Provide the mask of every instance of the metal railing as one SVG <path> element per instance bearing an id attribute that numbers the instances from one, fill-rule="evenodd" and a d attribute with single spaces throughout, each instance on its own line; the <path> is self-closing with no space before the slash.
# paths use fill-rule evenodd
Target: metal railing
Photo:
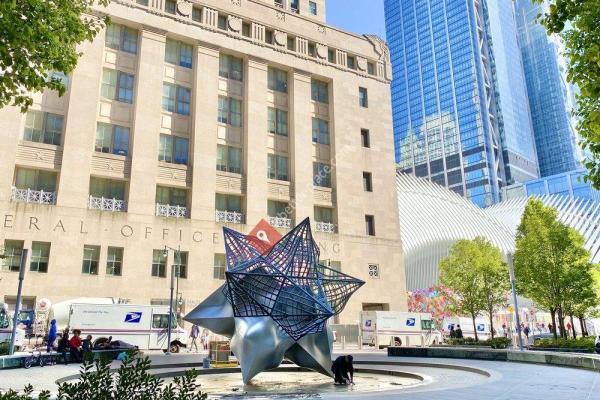
<path id="1" fill-rule="evenodd" d="M 88 207 L 90 209 L 106 211 L 117 212 L 127 212 L 127 203 L 123 200 L 113 198 L 109 198 L 89 196 L 89 200 Z"/>
<path id="2" fill-rule="evenodd" d="M 216 210 L 215 215 L 216 222 L 226 223 L 241 224 L 243 223 L 243 214 L 238 212 L 232 211 L 224 211 Z"/>
<path id="3" fill-rule="evenodd" d="M 315 224 L 315 230 L 319 232 L 330 233 L 336 233 L 336 226 L 334 223 L 322 222 L 317 221 Z"/>
<path id="4" fill-rule="evenodd" d="M 49 192 L 41 190 L 21 189 L 14 187 L 12 189 L 12 201 L 17 202 L 32 203 L 53 205 L 56 201 L 56 192 Z"/>
<path id="5" fill-rule="evenodd" d="M 156 215 L 158 216 L 178 218 L 186 218 L 188 215 L 188 211 L 187 207 L 180 206 L 176 205 L 170 205 L 156 203 Z"/>
<path id="6" fill-rule="evenodd" d="M 292 225 L 292 221 L 291 218 L 279 217 L 268 217 L 268 221 L 270 225 L 276 228 L 282 228 L 291 229 Z"/>

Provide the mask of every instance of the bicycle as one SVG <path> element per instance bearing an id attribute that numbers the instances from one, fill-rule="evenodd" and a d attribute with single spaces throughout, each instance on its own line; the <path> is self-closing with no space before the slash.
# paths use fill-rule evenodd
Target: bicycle
<path id="1" fill-rule="evenodd" d="M 41 367 L 43 367 L 46 363 L 45 359 L 42 354 L 42 351 L 38 349 L 34 349 L 29 356 L 25 357 L 23 361 L 23 368 L 28 369 L 32 367 L 33 365 L 37 365 Z"/>

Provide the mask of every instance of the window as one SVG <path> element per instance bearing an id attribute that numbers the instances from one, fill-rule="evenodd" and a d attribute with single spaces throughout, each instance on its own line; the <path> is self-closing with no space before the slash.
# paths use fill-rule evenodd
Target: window
<path id="1" fill-rule="evenodd" d="M 308 45 L 308 55 L 310 55 L 312 57 L 316 57 L 316 44 L 312 42 L 309 42 Z"/>
<path id="2" fill-rule="evenodd" d="M 4 240 L 4 258 L 0 260 L 2 264 L 2 271 L 19 272 L 20 268 L 21 258 L 24 242 L 15 240 Z"/>
<path id="3" fill-rule="evenodd" d="M 320 222 L 329 223 L 333 223 L 333 209 L 325 207 L 321 207 L 315 206 L 314 209 L 314 213 L 315 221 Z"/>
<path id="4" fill-rule="evenodd" d="M 361 139 L 362 147 L 366 148 L 370 148 L 370 131 L 366 129 L 361 129 Z"/>
<path id="5" fill-rule="evenodd" d="M 134 76 L 120 71 L 108 69 L 104 68 L 102 77 L 101 96 L 106 99 L 118 101 L 131 104 L 133 100 L 133 96 Z"/>
<path id="6" fill-rule="evenodd" d="M 166 39 L 165 56 L 165 62 L 181 66 L 187 68 L 192 68 L 192 64 L 193 46 L 182 42 L 170 39 Z"/>
<path id="7" fill-rule="evenodd" d="M 215 198 L 216 208 L 219 211 L 233 212 L 242 213 L 242 207 L 241 202 L 242 200 L 240 196 L 219 194 L 216 194 Z"/>
<path id="8" fill-rule="evenodd" d="M 217 145 L 217 160 L 216 169 L 219 171 L 228 172 L 237 174 L 241 174 L 242 170 L 242 150 L 236 147 L 221 145 Z"/>
<path id="9" fill-rule="evenodd" d="M 167 329 L 169 325 L 169 314 L 154 314 L 152 317 L 152 325 L 153 329 Z M 176 314 L 172 314 L 171 319 L 171 326 L 173 329 L 177 328 L 177 319 L 175 315 Z M 169 305 L 169 301 L 167 300 L 165 305 Z"/>
<path id="10" fill-rule="evenodd" d="M 227 16 L 223 15 L 219 15 L 218 17 L 217 24 L 218 29 L 225 30 L 227 30 Z"/>
<path id="11" fill-rule="evenodd" d="M 368 92 L 366 88 L 360 87 L 359 90 L 359 105 L 364 108 L 368 108 Z"/>
<path id="12" fill-rule="evenodd" d="M 164 250 L 153 249 L 152 273 L 152 277 L 166 278 L 166 271 L 167 255 Z M 168 324 L 165 325 L 168 326 Z"/>
<path id="13" fill-rule="evenodd" d="M 161 161 L 174 164 L 187 165 L 188 163 L 189 147 L 189 143 L 188 139 L 170 135 L 161 134 L 160 137 L 158 161 Z"/>
<path id="14" fill-rule="evenodd" d="M 368 62 L 367 65 L 367 70 L 369 75 L 375 75 L 375 64 L 371 62 Z"/>
<path id="15" fill-rule="evenodd" d="M 288 136 L 288 112 L 286 111 L 270 107 L 268 109 L 268 129 L 269 133 L 271 133 L 283 136 Z"/>
<path id="16" fill-rule="evenodd" d="M 148 6 L 148 0 L 136 0 L 136 3 L 140 5 L 147 6 Z"/>
<path id="17" fill-rule="evenodd" d="M 85 245 L 83 252 L 82 273 L 89 275 L 98 275 L 98 263 L 99 259 L 100 247 L 98 246 L 93 246 Z"/>
<path id="18" fill-rule="evenodd" d="M 336 50 L 334 49 L 329 48 L 328 51 L 328 61 L 335 64 L 336 62 Z"/>
<path id="19" fill-rule="evenodd" d="M 266 29 L 265 32 L 265 42 L 270 44 L 274 44 L 274 38 L 273 40 L 274 34 L 273 30 L 269 29 Z"/>
<path id="20" fill-rule="evenodd" d="M 372 174 L 369 172 L 363 172 L 363 187 L 364 191 L 368 192 L 372 192 L 373 191 L 372 180 Z"/>
<path id="21" fill-rule="evenodd" d="M 251 27 L 250 23 L 244 22 L 242 24 L 242 35 L 245 37 L 251 38 Z"/>
<path id="22" fill-rule="evenodd" d="M 272 179 L 284 181 L 288 181 L 289 178 L 288 173 L 288 157 L 277 155 L 272 154 L 268 154 L 268 164 L 267 168 L 269 170 L 267 175 L 269 179 Z"/>
<path id="23" fill-rule="evenodd" d="M 115 247 L 108 247 L 107 258 L 106 271 L 106 275 L 115 276 L 121 276 L 122 272 L 123 254 L 124 250 L 123 248 Z"/>
<path id="24" fill-rule="evenodd" d="M 296 51 L 296 38 L 291 36 L 288 33 L 287 42 L 287 49 L 291 51 Z"/>
<path id="25" fill-rule="evenodd" d="M 219 96 L 218 115 L 218 122 L 226 124 L 236 127 L 242 127 L 242 101 L 231 97 Z"/>
<path id="26" fill-rule="evenodd" d="M 28 189 L 47 192 L 56 192 L 56 173 L 48 171 L 36 170 L 30 169 L 16 168 L 15 185 L 18 189 Z"/>
<path id="27" fill-rule="evenodd" d="M 213 275 L 213 279 L 218 280 L 225 280 L 226 263 L 226 259 L 225 254 L 214 254 L 214 262 Z"/>
<path id="28" fill-rule="evenodd" d="M 288 203 L 278 201 L 268 200 L 268 216 L 271 217 L 290 218 L 290 212 L 291 210 Z"/>
<path id="29" fill-rule="evenodd" d="M 97 198 L 113 199 L 120 200 L 125 200 L 125 182 L 123 181 L 91 177 L 90 182 L 90 195 Z"/>
<path id="30" fill-rule="evenodd" d="M 290 7 L 292 11 L 292 12 L 299 13 L 299 0 L 290 0 Z"/>
<path id="31" fill-rule="evenodd" d="M 313 182 L 315 186 L 321 187 L 325 187 L 330 188 L 331 186 L 331 166 L 328 164 L 316 162 L 313 162 Z"/>
<path id="32" fill-rule="evenodd" d="M 187 275 L 188 252 L 181 251 L 179 252 L 175 252 L 174 259 L 174 263 L 173 265 L 175 277 L 186 279 Z"/>
<path id="33" fill-rule="evenodd" d="M 32 246 L 30 264 L 30 271 L 34 272 L 47 273 L 48 269 L 49 254 L 50 252 L 51 244 L 46 242 L 32 242 Z"/>
<path id="34" fill-rule="evenodd" d="M 186 207 L 187 205 L 187 192 L 185 189 L 181 189 L 166 187 L 157 186 L 156 199 L 156 203 L 159 204 L 175 206 Z"/>
<path id="35" fill-rule="evenodd" d="M 347 67 L 351 69 L 356 69 L 356 58 L 353 56 L 348 55 L 347 58 Z"/>
<path id="36" fill-rule="evenodd" d="M 274 68 L 268 68 L 268 89 L 284 93 L 288 93 L 288 72 Z"/>
<path id="37" fill-rule="evenodd" d="M 171 84 L 163 83 L 163 90 L 162 107 L 164 111 L 173 112 L 183 115 L 190 115 L 191 92 L 189 88 Z"/>
<path id="38" fill-rule="evenodd" d="M 202 20 L 202 9 L 199 7 L 193 7 L 192 12 L 192 20 L 196 22 L 201 22 Z"/>
<path id="39" fill-rule="evenodd" d="M 370 215 L 365 215 L 365 217 L 366 235 L 371 236 L 375 236 L 375 225 L 374 216 Z"/>
<path id="40" fill-rule="evenodd" d="M 23 136 L 23 140 L 48 144 L 61 145 L 61 138 L 63 130 L 63 116 L 39 111 L 29 110 L 26 115 L 25 126 Z"/>
<path id="41" fill-rule="evenodd" d="M 110 48 L 126 52 L 133 54 L 137 54 L 138 34 L 137 30 L 117 24 L 111 24 L 107 26 L 105 40 L 105 45 Z"/>
<path id="42" fill-rule="evenodd" d="M 98 123 L 97 128 L 95 146 L 95 151 L 98 152 L 106 153 L 124 156 L 128 155 L 130 129 L 122 126 L 104 123 Z"/>
<path id="43" fill-rule="evenodd" d="M 328 84 L 324 82 L 316 80 L 312 80 L 311 87 L 311 96 L 313 101 L 329 104 L 328 88 Z"/>
<path id="44" fill-rule="evenodd" d="M 317 143 L 325 145 L 330 145 L 329 134 L 329 122 L 321 119 L 313 118 L 312 121 L 312 137 L 313 143 Z"/>
<path id="45" fill-rule="evenodd" d="M 312 1 L 309 1 L 309 10 L 310 14 L 317 16 L 317 6 L 316 2 Z"/>
<path id="46" fill-rule="evenodd" d="M 240 58 L 225 54 L 220 55 L 219 75 L 221 77 L 238 81 L 243 81 L 243 60 Z"/>
<path id="47" fill-rule="evenodd" d="M 168 13 L 172 14 L 176 14 L 177 4 L 176 0 L 165 0 L 165 12 Z"/>

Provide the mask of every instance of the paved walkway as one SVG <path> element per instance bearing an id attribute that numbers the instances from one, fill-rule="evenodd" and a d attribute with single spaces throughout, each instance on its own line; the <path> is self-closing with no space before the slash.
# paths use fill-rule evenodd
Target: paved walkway
<path id="1" fill-rule="evenodd" d="M 541 365 L 491 361 L 419 358 L 389 358 L 381 353 L 355 352 L 357 361 L 374 363 L 384 361 L 405 363 L 399 366 L 373 366 L 373 368 L 411 372 L 423 375 L 432 382 L 421 386 L 399 390 L 369 394 L 353 392 L 333 393 L 310 397 L 331 400 L 352 398 L 373 399 L 447 400 L 447 399 L 472 400 L 600 400 L 600 374 L 590 371 Z M 74 364 L 66 366 L 62 365 L 48 366 L 43 368 L 33 367 L 29 370 L 17 369 L 0 371 L 0 392 L 11 388 L 20 390 L 28 383 L 32 383 L 37 390 L 47 389 L 56 391 L 55 381 L 60 378 L 78 373 L 80 366 Z M 184 354 L 167 357 L 157 354 L 152 355 L 155 364 L 174 364 L 200 362 L 202 356 L 195 354 Z M 491 377 L 453 369 L 434 368 L 428 364 L 449 365 L 469 367 L 486 371 Z M 360 363 L 359 368 L 368 366 Z M 163 373 L 169 367 L 159 370 Z M 276 397 L 262 397 L 271 399 Z"/>

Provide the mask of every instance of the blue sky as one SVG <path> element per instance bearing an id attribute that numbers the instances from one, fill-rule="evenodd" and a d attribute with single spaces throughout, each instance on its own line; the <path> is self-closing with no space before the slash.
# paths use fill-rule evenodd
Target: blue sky
<path id="1" fill-rule="evenodd" d="M 383 0 L 327 0 L 327 23 L 334 26 L 359 34 L 376 34 L 385 39 L 385 25 Z"/>

